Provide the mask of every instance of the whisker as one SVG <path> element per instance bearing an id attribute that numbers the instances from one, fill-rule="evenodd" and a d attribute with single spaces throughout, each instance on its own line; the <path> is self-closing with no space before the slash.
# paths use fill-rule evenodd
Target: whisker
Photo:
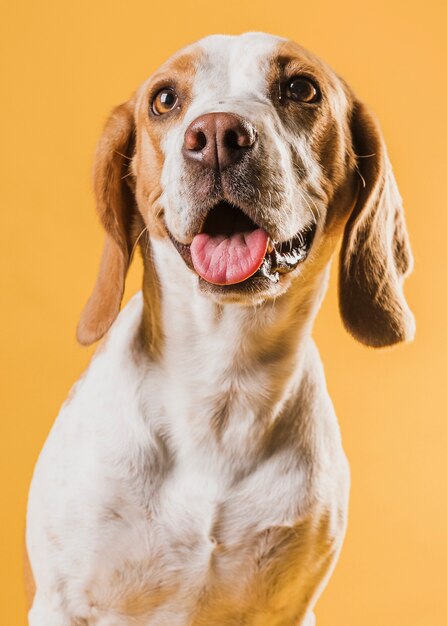
<path id="1" fill-rule="evenodd" d="M 307 196 L 314 206 L 317 213 L 318 217 L 322 217 L 321 216 L 319 208 L 314 199 L 311 195 L 310 193 L 303 189 L 303 193 Z"/>
<path id="2" fill-rule="evenodd" d="M 146 225 L 139 234 L 135 242 L 130 255 L 130 260 L 132 259 L 136 248 L 140 239 L 145 231 L 147 231 L 149 234 L 148 227 L 147 225 Z"/>
<path id="3" fill-rule="evenodd" d="M 298 193 L 299 193 L 301 197 L 306 203 L 312 215 L 314 222 L 317 223 L 317 220 L 313 210 L 305 196 L 303 192 L 305 191 L 301 189 L 297 186 L 295 188 Z"/>
<path id="4" fill-rule="evenodd" d="M 357 165 L 356 167 L 356 171 L 360 178 L 361 179 L 363 188 L 366 188 L 366 181 L 362 174 L 361 173 Z"/>
<path id="5" fill-rule="evenodd" d="M 122 153 L 117 150 L 114 150 L 115 154 L 117 154 L 122 157 L 131 161 L 133 157 L 129 157 L 128 155 Z"/>

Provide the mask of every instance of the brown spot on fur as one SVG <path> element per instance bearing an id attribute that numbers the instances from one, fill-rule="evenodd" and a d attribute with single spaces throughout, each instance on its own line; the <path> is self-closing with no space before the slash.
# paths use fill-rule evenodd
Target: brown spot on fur
<path id="1" fill-rule="evenodd" d="M 210 425 L 212 430 L 215 434 L 218 440 L 220 439 L 228 423 L 229 416 L 231 404 L 231 397 L 228 397 L 228 394 L 223 395 L 225 396 L 220 397 L 216 404 L 215 410 L 213 412 L 210 419 Z"/>
<path id="2" fill-rule="evenodd" d="M 164 581 L 148 580 L 148 572 L 151 567 L 151 563 L 135 562 L 129 561 L 126 565 L 119 569 L 115 570 L 110 580 L 111 588 L 117 590 L 119 594 L 116 604 L 116 610 L 122 614 L 131 617 L 137 617 L 149 614 L 169 598 L 172 598 L 178 589 L 178 584 L 168 584 Z M 99 595 L 104 591 L 100 589 L 97 594 Z M 105 607 L 109 608 L 109 599 Z"/>
<path id="3" fill-rule="evenodd" d="M 136 617 L 144 615 L 148 613 L 164 602 L 169 596 L 169 594 L 165 588 L 163 590 L 151 588 L 146 591 L 142 590 L 134 593 L 129 593 L 126 597 L 124 601 L 120 606 L 120 612 L 129 617 Z"/>
<path id="4" fill-rule="evenodd" d="M 35 594 L 36 589 L 35 582 L 29 559 L 28 552 L 25 546 L 24 559 L 24 582 L 27 607 L 29 611 L 32 606 Z"/>
<path id="5" fill-rule="evenodd" d="M 143 295 L 144 305 L 142 327 L 142 337 L 145 347 L 154 358 L 160 358 L 164 339 L 161 319 L 162 315 L 161 308 L 161 301 L 162 295 L 158 277 L 152 257 L 149 237 L 147 235 L 141 243 L 144 267 L 143 288 Z"/>

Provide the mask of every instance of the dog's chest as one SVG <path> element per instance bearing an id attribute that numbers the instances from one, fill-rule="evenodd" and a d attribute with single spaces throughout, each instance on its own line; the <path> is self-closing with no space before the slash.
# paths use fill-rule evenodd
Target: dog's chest
<path id="1" fill-rule="evenodd" d="M 122 472 L 111 492 L 117 501 L 116 513 L 102 529 L 105 540 L 102 551 L 104 572 L 100 585 L 95 585 L 95 601 L 98 606 L 106 605 L 144 625 L 207 625 L 229 623 L 242 624 L 246 616 L 261 610 L 264 616 L 295 609 L 294 603 L 286 602 L 283 595 L 296 578 L 299 560 L 305 560 L 311 544 L 307 536 L 311 530 L 309 500 L 313 487 L 310 467 L 296 447 L 284 446 L 259 454 L 267 430 L 242 398 L 229 403 L 219 403 L 217 396 L 189 403 L 177 386 L 177 397 L 171 408 L 182 410 L 168 419 L 177 422 L 161 436 L 154 436 L 155 446 L 143 456 L 150 459 L 147 467 L 141 466 Z M 201 428 L 201 423 L 215 419 L 215 430 L 210 434 L 210 427 Z M 104 513 L 116 509 L 112 501 L 105 503 Z M 221 404 L 217 414 L 208 411 Z M 229 398 L 227 388 L 222 397 Z"/>
<path id="2" fill-rule="evenodd" d="M 144 624 L 205 624 L 242 623 L 246 616 L 262 608 L 264 613 L 281 611 L 284 590 L 296 580 L 297 561 L 307 559 L 310 527 L 308 514 L 300 515 L 300 484 L 304 493 L 305 477 L 298 474 L 289 480 L 278 473 L 278 466 L 274 462 L 265 472 L 255 473 L 233 486 L 216 473 L 202 471 L 197 467 L 178 467 L 152 493 L 150 503 L 144 505 L 139 497 L 133 498 L 103 530 L 106 540 L 104 544 L 101 583 L 94 590 L 95 604 L 113 606 L 117 612 Z"/>

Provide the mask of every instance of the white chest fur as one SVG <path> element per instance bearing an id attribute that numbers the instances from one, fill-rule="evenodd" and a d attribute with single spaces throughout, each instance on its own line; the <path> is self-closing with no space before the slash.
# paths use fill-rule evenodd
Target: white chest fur
<path id="1" fill-rule="evenodd" d="M 37 583 L 37 596 L 30 618 L 31 626 L 54 626 L 47 609 L 50 596 L 57 626 L 80 623 L 99 626 L 150 625 L 297 624 L 308 618 L 315 596 L 337 555 L 344 532 L 348 479 L 335 417 L 324 389 L 324 380 L 313 343 L 308 339 L 302 352 L 267 365 L 260 360 L 257 368 L 249 367 L 250 354 L 234 357 L 240 350 L 243 310 L 237 323 L 224 316 L 202 319 L 202 339 L 198 341 L 194 321 L 168 320 L 164 362 L 154 364 L 139 349 L 136 341 L 142 313 L 141 295 L 131 301 L 61 411 L 37 464 L 29 501 L 27 542 Z"/>

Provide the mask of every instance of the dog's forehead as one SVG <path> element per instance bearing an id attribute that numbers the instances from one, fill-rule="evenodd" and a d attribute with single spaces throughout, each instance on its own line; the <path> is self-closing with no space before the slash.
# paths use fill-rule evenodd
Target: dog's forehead
<path id="1" fill-rule="evenodd" d="M 246 92 L 262 92 L 264 87 L 271 60 L 280 46 L 285 40 L 278 37 L 261 33 L 249 33 L 237 36 L 213 35 L 198 42 L 199 57 L 197 65 L 195 81 L 195 91 L 197 96 L 202 88 L 217 92 L 224 97 L 239 96 Z"/>
<path id="2" fill-rule="evenodd" d="M 217 97 L 222 100 L 257 93 L 262 94 L 265 87 L 271 60 L 276 54 L 282 43 L 288 41 L 280 37 L 263 33 L 248 33 L 241 35 L 214 35 L 208 36 L 180 50 L 169 58 L 145 84 L 142 90 L 157 77 L 173 74 L 187 80 L 191 87 L 193 98 Z"/>
<path id="3" fill-rule="evenodd" d="M 177 51 L 158 68 L 137 90 L 137 95 L 145 108 L 146 92 L 152 92 L 153 85 L 162 86 L 168 84 L 180 85 L 183 92 L 188 94 L 189 103 L 199 103 L 215 106 L 215 110 L 225 110 L 225 104 L 248 101 L 267 103 L 268 91 L 272 78 L 276 79 L 286 66 L 297 72 L 306 71 L 316 74 L 317 78 L 329 83 L 334 90 L 341 92 L 336 75 L 328 65 L 315 55 L 291 40 L 277 36 L 260 32 L 250 32 L 240 35 L 210 35 Z"/>
<path id="4" fill-rule="evenodd" d="M 316 81 L 327 85 L 331 91 L 343 97 L 343 90 L 336 74 L 330 66 L 313 53 L 292 40 L 260 32 L 250 32 L 240 35 L 210 35 L 180 50 L 167 60 L 149 80 L 149 84 L 158 76 L 162 75 L 165 79 L 170 75 L 179 78 L 181 83 L 189 85 L 189 92 L 193 100 L 212 100 L 217 106 L 236 100 L 267 101 L 272 80 L 277 80 L 283 72 L 291 74 L 304 72 L 314 75 Z"/>

